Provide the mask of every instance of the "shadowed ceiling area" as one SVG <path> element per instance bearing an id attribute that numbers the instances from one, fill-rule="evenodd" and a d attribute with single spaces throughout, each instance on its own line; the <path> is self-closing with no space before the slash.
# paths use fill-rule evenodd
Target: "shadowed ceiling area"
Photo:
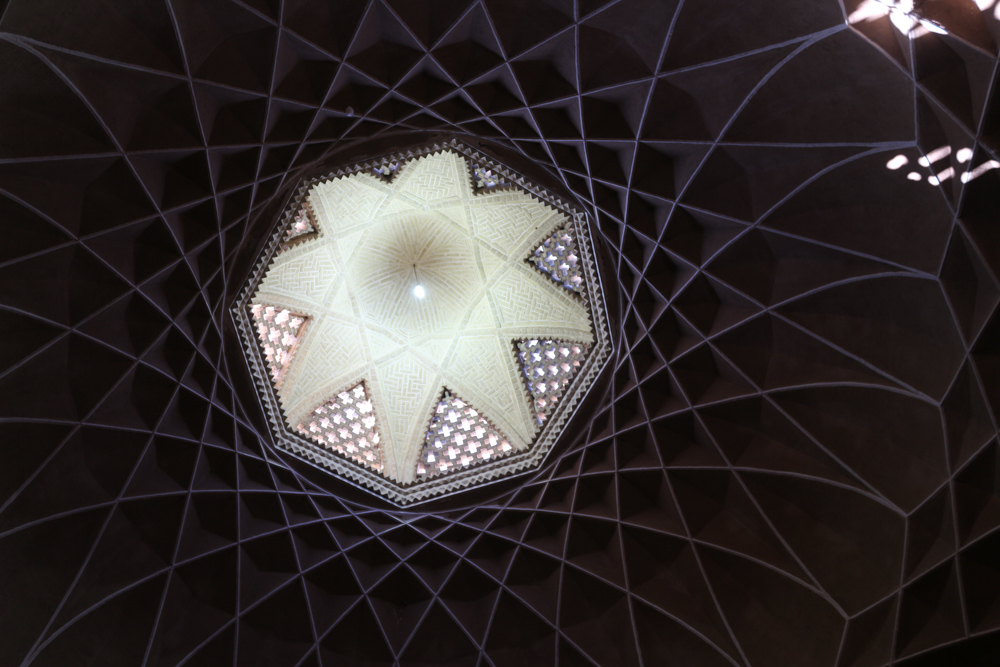
<path id="1" fill-rule="evenodd" d="M 992 665 L 1000 648 L 1000 95 L 996 88 L 1000 23 L 992 0 L 936 0 L 949 33 L 906 38 L 886 15 L 855 0 L 437 0 L 0 0 L 0 665 L 605 665 L 909 667 Z M 311 471 L 276 451 L 229 309 L 300 178 L 332 164 L 446 136 L 523 160 L 588 213 L 602 254 L 616 347 L 610 369 L 569 439 L 557 445 L 541 468 L 513 483 L 405 511 Z"/>

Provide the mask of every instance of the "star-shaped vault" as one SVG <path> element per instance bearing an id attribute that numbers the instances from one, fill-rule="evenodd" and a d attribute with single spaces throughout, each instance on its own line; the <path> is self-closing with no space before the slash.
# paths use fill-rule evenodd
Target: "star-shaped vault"
<path id="1" fill-rule="evenodd" d="M 538 434 L 541 421 L 518 358 L 518 343 L 531 339 L 593 345 L 594 329 L 585 299 L 531 261 L 540 247 L 564 236 L 571 222 L 564 212 L 517 188 L 476 191 L 466 156 L 445 150 L 406 161 L 389 176 L 370 169 L 314 184 L 304 203 L 319 233 L 276 254 L 252 299 L 255 308 L 294 313 L 306 321 L 300 332 L 281 333 L 296 346 L 283 357 L 282 382 L 275 387 L 287 426 L 308 435 L 364 430 L 368 466 L 401 485 L 414 482 L 431 421 L 444 395 L 461 397 L 518 452 L 529 448 Z M 350 390 L 362 403 L 366 389 L 374 409 L 377 434 L 368 431 L 337 398 Z M 374 461 L 370 448 L 377 440 L 382 460 Z M 361 463 L 366 461 L 353 450 L 340 452 Z M 413 287 L 422 285 L 425 296 L 417 299 Z"/>

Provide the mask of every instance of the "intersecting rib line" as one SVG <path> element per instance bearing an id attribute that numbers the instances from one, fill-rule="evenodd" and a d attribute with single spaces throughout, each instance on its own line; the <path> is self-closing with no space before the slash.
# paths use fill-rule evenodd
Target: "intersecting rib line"
<path id="1" fill-rule="evenodd" d="M 670 497 L 688 541 L 691 545 L 692 553 L 700 573 L 713 602 L 715 609 L 722 621 L 730 638 L 740 655 L 744 664 L 749 666 L 750 662 L 745 651 L 720 603 L 714 587 L 708 576 L 703 563 L 701 554 L 695 546 L 698 541 L 694 537 L 684 512 L 680 510 L 681 506 L 672 482 L 667 473 L 668 466 L 664 460 L 657 435 L 651 431 L 650 435 L 655 445 L 655 453 L 662 469 L 663 481 L 670 493 Z M 671 368 L 667 366 L 667 371 L 670 375 L 673 382 L 677 387 L 681 387 L 681 398 L 687 404 L 689 412 L 695 412 L 692 403 L 678 381 Z M 726 654 L 720 648 L 713 645 L 719 652 Z M 644 400 L 640 394 L 640 400 Z"/>

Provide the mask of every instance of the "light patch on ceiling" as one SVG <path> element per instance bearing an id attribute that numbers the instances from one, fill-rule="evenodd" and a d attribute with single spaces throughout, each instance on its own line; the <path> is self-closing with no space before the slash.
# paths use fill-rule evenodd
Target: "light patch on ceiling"
<path id="1" fill-rule="evenodd" d="M 848 15 L 847 22 L 852 25 L 864 22 L 870 22 L 888 16 L 893 26 L 902 33 L 911 37 L 918 38 L 929 33 L 947 34 L 948 30 L 939 22 L 921 15 L 918 3 L 913 0 L 864 0 Z"/>
<path id="2" fill-rule="evenodd" d="M 537 267 L 566 288 L 575 292 L 582 291 L 584 283 L 579 256 L 576 246 L 575 233 L 572 225 L 566 225 L 548 238 L 534 251 L 532 260 Z"/>
<path id="3" fill-rule="evenodd" d="M 967 183 L 990 171 L 1000 168 L 1000 162 L 993 160 L 985 161 L 971 169 L 966 167 L 957 169 L 954 165 L 942 166 L 941 161 L 953 155 L 953 148 L 949 145 L 942 145 L 930 151 L 917 159 L 917 164 L 931 172 L 926 179 L 927 184 L 936 187 L 958 175 L 961 183 Z M 954 151 L 954 159 L 958 165 L 970 164 L 974 156 L 973 148 L 963 147 Z M 888 170 L 895 171 L 908 164 L 910 160 L 904 155 L 898 154 L 887 161 L 886 166 Z M 924 175 L 916 171 L 909 171 L 906 176 L 908 180 L 921 183 L 924 179 Z"/>
<path id="4" fill-rule="evenodd" d="M 909 163 L 909 159 L 904 155 L 900 154 L 895 156 L 886 163 L 886 167 L 890 170 L 896 170 Z"/>
<path id="5" fill-rule="evenodd" d="M 951 154 L 951 146 L 945 145 L 931 151 L 925 156 L 918 158 L 918 164 L 923 167 L 928 167 L 932 164 L 946 157 Z"/>
<path id="6" fill-rule="evenodd" d="M 980 11 L 985 12 L 992 8 L 994 17 L 998 20 L 1000 20 L 1000 3 L 995 0 L 974 0 Z"/>
<path id="7" fill-rule="evenodd" d="M 975 168 L 962 174 L 961 180 L 964 184 L 980 177 L 987 172 L 996 169 L 1000 169 L 1000 162 L 993 160 L 989 160 L 979 165 Z"/>

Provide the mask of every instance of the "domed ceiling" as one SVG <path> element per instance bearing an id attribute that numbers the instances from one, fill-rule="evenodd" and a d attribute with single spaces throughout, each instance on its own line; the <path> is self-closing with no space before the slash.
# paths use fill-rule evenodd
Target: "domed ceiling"
<path id="1" fill-rule="evenodd" d="M 1000 99 L 997 87 L 998 10 L 993 0 L 928 0 L 894 8 L 862 1 L 508 0 L 152 0 L 0 1 L 0 222 L 4 235 L 0 259 L 0 665 L 823 665 L 842 667 L 992 665 L 1000 648 L 1000 310 Z M 494 156 L 517 155 L 535 170 L 531 177 L 592 217 L 595 245 L 610 257 L 605 281 L 616 349 L 603 382 L 538 470 L 499 485 L 406 510 L 299 464 L 276 447 L 230 312 L 293 191 L 304 178 L 413 145 L 453 138 Z"/>
<path id="2" fill-rule="evenodd" d="M 560 434 L 573 409 L 607 361 L 611 342 L 586 219 L 544 190 L 486 163 L 485 157 L 454 141 L 347 168 L 302 184 L 233 311 L 243 335 L 249 360 L 274 429 L 277 445 L 404 505 L 538 466 Z"/>

